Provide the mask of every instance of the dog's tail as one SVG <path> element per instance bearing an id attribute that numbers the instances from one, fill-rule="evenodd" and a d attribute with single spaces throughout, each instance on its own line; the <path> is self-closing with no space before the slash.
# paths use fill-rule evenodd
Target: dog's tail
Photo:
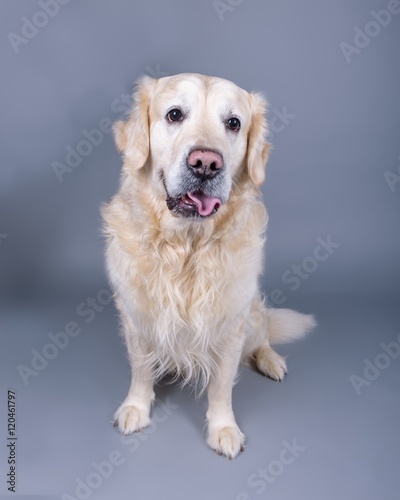
<path id="1" fill-rule="evenodd" d="M 302 338 L 317 325 L 317 323 L 313 315 L 308 315 L 289 309 L 282 308 L 278 309 L 267 309 L 268 319 L 268 339 L 271 344 L 279 344 L 291 342 Z"/>

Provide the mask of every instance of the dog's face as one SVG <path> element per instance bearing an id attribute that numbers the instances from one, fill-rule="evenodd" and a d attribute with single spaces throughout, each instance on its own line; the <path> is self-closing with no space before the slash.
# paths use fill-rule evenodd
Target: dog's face
<path id="1" fill-rule="evenodd" d="M 146 77 L 142 79 L 134 96 L 135 102 L 130 118 L 127 122 L 118 122 L 114 127 L 118 149 L 124 152 L 125 162 L 130 170 L 137 170 L 147 165 L 150 170 L 150 178 L 158 195 L 163 196 L 169 209 L 174 216 L 202 220 L 213 215 L 228 201 L 233 183 L 238 181 L 244 170 L 256 186 L 264 181 L 264 171 L 268 150 L 266 141 L 265 102 L 258 94 L 250 94 L 227 80 L 194 74 L 183 74 L 156 80 Z"/>

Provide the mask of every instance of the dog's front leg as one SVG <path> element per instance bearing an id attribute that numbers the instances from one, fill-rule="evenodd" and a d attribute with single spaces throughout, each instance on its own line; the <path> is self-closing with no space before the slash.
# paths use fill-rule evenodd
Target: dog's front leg
<path id="1" fill-rule="evenodd" d="M 114 420 L 121 433 L 126 435 L 139 431 L 150 424 L 150 415 L 151 405 L 155 396 L 153 388 L 154 382 L 154 373 L 152 365 L 149 365 L 147 357 L 148 353 L 142 343 L 140 343 L 137 330 L 123 306 L 119 302 L 118 307 L 121 313 L 121 318 L 123 326 L 123 331 L 128 351 L 132 372 L 130 389 L 124 401 L 115 413 Z"/>
<path id="2" fill-rule="evenodd" d="M 208 435 L 207 444 L 219 454 L 223 454 L 230 459 L 234 458 L 244 447 L 245 436 L 240 430 L 236 422 L 232 408 L 232 391 L 241 357 L 243 346 L 243 330 L 241 326 L 237 331 L 235 338 L 229 338 L 229 345 L 221 355 L 218 362 L 219 372 L 212 375 L 208 389 L 208 409 L 207 413 L 208 429 Z"/>

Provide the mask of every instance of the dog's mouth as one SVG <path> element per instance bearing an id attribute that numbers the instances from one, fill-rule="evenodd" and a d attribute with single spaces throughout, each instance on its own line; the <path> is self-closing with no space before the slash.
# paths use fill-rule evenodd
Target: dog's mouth
<path id="1" fill-rule="evenodd" d="M 166 195 L 167 195 L 166 202 L 168 209 L 175 215 L 179 217 L 205 219 L 215 214 L 223 204 L 220 198 L 207 193 L 206 189 L 202 186 L 195 186 L 187 192 L 176 196 L 171 196 L 167 188 L 165 176 L 163 171 L 161 171 L 160 176 Z"/>
<path id="2" fill-rule="evenodd" d="M 174 214 L 185 217 L 195 217 L 206 218 L 216 213 L 222 204 L 221 200 L 216 197 L 208 195 L 201 190 L 195 190 L 197 191 L 189 192 L 179 197 L 175 197 L 167 196 L 167 201 L 166 199 L 167 206 Z"/>

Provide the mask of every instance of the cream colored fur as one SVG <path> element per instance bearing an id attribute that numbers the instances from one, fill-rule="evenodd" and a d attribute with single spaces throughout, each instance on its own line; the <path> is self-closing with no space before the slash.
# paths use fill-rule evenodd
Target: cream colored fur
<path id="1" fill-rule="evenodd" d="M 233 459 L 244 446 L 244 437 L 236 423 L 231 404 L 231 394 L 239 363 L 254 360 L 260 372 L 280 381 L 286 372 L 285 360 L 271 348 L 270 343 L 287 342 L 301 337 L 314 326 L 314 318 L 293 311 L 267 309 L 258 288 L 267 219 L 267 213 L 260 197 L 259 186 L 263 181 L 269 146 L 266 141 L 265 101 L 260 95 L 248 93 L 226 80 L 193 74 L 185 74 L 156 80 L 146 77 L 139 82 L 134 97 L 134 106 L 128 119 L 114 126 L 117 148 L 125 155 L 120 188 L 117 194 L 102 210 L 107 241 L 106 261 L 109 278 L 115 292 L 116 304 L 121 314 L 122 328 L 132 367 L 132 381 L 127 397 L 114 416 L 124 435 L 137 431 L 149 424 L 154 381 L 169 371 L 185 383 L 195 383 L 200 390 L 208 389 L 208 444 L 218 452 Z M 204 220 L 181 219 L 171 213 L 166 204 L 166 188 L 173 193 L 179 186 L 184 160 L 192 146 L 221 150 L 224 160 L 224 176 L 220 186 L 222 205 L 218 212 Z M 241 118 L 242 128 L 235 136 L 221 123 L 221 117 L 232 111 Z M 185 109 L 187 118 L 180 124 L 171 126 L 164 118 L 169 108 L 179 105 Z"/>

